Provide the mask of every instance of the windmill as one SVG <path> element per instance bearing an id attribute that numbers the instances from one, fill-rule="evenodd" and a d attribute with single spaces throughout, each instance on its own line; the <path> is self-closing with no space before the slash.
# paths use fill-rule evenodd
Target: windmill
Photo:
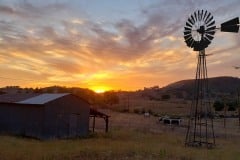
<path id="1" fill-rule="evenodd" d="M 239 30 L 239 17 L 235 18 L 221 24 L 221 25 L 218 29 L 215 25 L 215 21 L 212 14 L 205 10 L 198 10 L 191 14 L 188 18 L 185 25 L 184 30 L 184 38 L 186 43 L 188 47 L 193 48 L 193 50 L 198 52 L 198 57 L 194 89 L 193 98 L 191 105 L 190 114 L 185 142 L 185 145 L 190 146 L 205 146 L 209 148 L 215 146 L 215 137 L 213 119 L 213 115 L 211 110 L 208 82 L 206 59 L 207 54 L 205 53 L 205 49 L 209 46 L 214 37 L 215 31 L 219 30 L 223 32 L 233 32 L 237 33 Z"/>

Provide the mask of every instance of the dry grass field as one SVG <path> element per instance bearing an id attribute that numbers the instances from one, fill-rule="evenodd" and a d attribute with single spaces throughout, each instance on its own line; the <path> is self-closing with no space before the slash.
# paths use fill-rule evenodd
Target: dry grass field
<path id="1" fill-rule="evenodd" d="M 228 118 L 226 121 L 226 127 L 223 126 L 223 118 L 215 119 L 214 124 L 217 147 L 212 149 L 184 147 L 184 143 L 187 121 L 186 117 L 190 108 L 190 102 L 182 100 L 172 99 L 168 101 L 163 101 L 149 100 L 138 98 L 121 101 L 111 109 L 101 109 L 101 112 L 108 114 L 110 116 L 108 133 L 104 133 L 105 124 L 103 119 L 97 119 L 95 133 L 91 133 L 88 137 L 71 139 L 42 141 L 34 139 L 7 135 L 0 135 L 0 160 L 162 160 L 240 160 L 240 129 L 237 118 Z M 166 125 L 158 121 L 158 115 L 172 115 L 181 116 L 183 121 L 180 126 Z M 143 111 L 153 113 L 148 117 L 144 116 Z M 129 109 L 129 112 L 121 112 L 125 109 Z M 90 118 L 90 129 L 91 131 L 92 120 Z M 135 112 L 137 110 L 140 112 Z"/>
<path id="2" fill-rule="evenodd" d="M 90 135 L 90 137 L 64 140 L 58 140 L 42 141 L 19 137 L 0 135 L 0 160 L 7 160 L 15 159 L 20 160 L 97 160 L 144 160 L 148 159 L 157 160 L 161 159 L 168 160 L 227 160 L 236 160 L 240 159 L 240 136 L 238 127 L 234 130 L 236 135 L 232 136 L 228 127 L 228 132 L 217 137 L 217 144 L 216 148 L 208 150 L 204 148 L 192 148 L 184 146 L 184 142 L 185 128 L 181 126 L 177 127 L 167 125 L 157 122 L 157 117 L 145 117 L 141 115 L 130 113 L 121 113 L 108 110 L 102 110 L 111 116 L 110 121 L 110 133 L 103 133 L 104 124 L 102 120 L 98 119 L 96 124 L 99 132 Z M 220 131 L 222 122 L 220 119 L 216 123 Z M 231 120 L 230 124 L 235 124 L 236 120 Z"/>
<path id="3" fill-rule="evenodd" d="M 191 102 L 189 101 L 174 99 L 172 99 L 168 101 L 162 101 L 150 100 L 142 99 L 138 97 L 139 98 L 134 98 L 129 100 L 129 101 L 126 99 L 120 100 L 120 103 L 116 105 L 112 106 L 117 110 L 121 110 L 129 108 L 130 112 L 134 112 L 135 109 L 138 109 L 139 111 L 143 110 L 147 111 L 151 110 L 154 113 L 161 115 L 167 115 L 165 114 L 172 115 L 186 115 L 189 113 L 190 105 Z"/>
<path id="4" fill-rule="evenodd" d="M 155 133 L 145 132 L 133 129 L 115 129 L 106 134 L 95 134 L 85 139 L 59 140 L 43 141 L 5 136 L 1 136 L 0 153 L 1 160 L 7 160 L 11 159 L 24 160 L 77 160 L 140 160 L 153 159 L 160 160 L 158 159 L 173 160 L 218 160 L 236 160 L 240 158 L 239 143 L 239 139 L 218 139 L 218 146 L 214 149 L 209 150 L 202 148 L 192 148 L 184 147 L 183 142 L 183 136 L 173 132 L 165 133 Z"/>

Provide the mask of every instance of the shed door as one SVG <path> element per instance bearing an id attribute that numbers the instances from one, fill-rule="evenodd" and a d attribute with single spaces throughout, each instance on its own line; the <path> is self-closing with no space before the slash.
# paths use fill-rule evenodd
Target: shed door
<path id="1" fill-rule="evenodd" d="M 69 136 L 72 137 L 77 136 L 77 124 L 78 116 L 76 114 L 72 114 L 70 115 L 69 124 Z"/>

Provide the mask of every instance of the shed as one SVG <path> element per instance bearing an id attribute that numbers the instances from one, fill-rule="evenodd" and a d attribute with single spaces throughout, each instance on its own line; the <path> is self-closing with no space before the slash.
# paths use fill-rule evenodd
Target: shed
<path id="1" fill-rule="evenodd" d="M 88 102 L 78 97 L 68 93 L 59 93 L 55 94 L 45 94 L 35 95 L 23 100 L 17 101 L 11 100 L 15 98 L 14 97 L 9 101 L 2 101 L 0 96 L 0 132 L 8 133 L 18 135 L 22 135 L 41 139 L 62 138 L 84 136 L 88 135 L 89 129 L 90 105 Z"/>
<path id="2" fill-rule="evenodd" d="M 103 118 L 105 121 L 105 132 L 108 132 L 109 124 L 109 118 L 110 116 L 98 111 L 95 109 L 91 108 L 90 111 L 90 117 L 93 117 L 92 132 L 95 132 L 95 120 L 96 116 L 98 118 Z"/>

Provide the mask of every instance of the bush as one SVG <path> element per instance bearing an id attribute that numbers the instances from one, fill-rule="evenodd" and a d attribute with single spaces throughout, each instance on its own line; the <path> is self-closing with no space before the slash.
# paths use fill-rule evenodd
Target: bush
<path id="1" fill-rule="evenodd" d="M 125 113 L 129 113 L 129 109 L 121 109 L 120 112 Z"/>
<path id="2" fill-rule="evenodd" d="M 166 95 L 168 94 L 164 95 L 161 96 L 162 100 L 169 100 L 171 98 L 170 95 Z"/>
<path id="3" fill-rule="evenodd" d="M 153 113 L 154 118 L 155 117 L 159 117 L 159 114 L 157 113 Z"/>
<path id="4" fill-rule="evenodd" d="M 228 111 L 235 111 L 236 109 L 236 107 L 234 106 L 229 106 L 228 109 Z"/>
<path id="5" fill-rule="evenodd" d="M 140 110 L 138 109 L 134 109 L 133 112 L 137 114 L 141 113 L 140 112 Z"/>
<path id="6" fill-rule="evenodd" d="M 149 108 L 148 113 L 152 115 L 153 113 L 154 112 L 150 109 Z"/>
<path id="7" fill-rule="evenodd" d="M 224 103 L 220 101 L 215 101 L 213 105 L 213 106 L 216 112 L 217 111 L 222 111 L 224 108 Z"/>
<path id="8" fill-rule="evenodd" d="M 238 105 L 237 101 L 231 101 L 227 103 L 228 109 L 228 111 L 235 111 L 238 106 Z"/>
<path id="9" fill-rule="evenodd" d="M 144 114 L 146 112 L 144 107 L 143 109 L 142 107 L 141 113 Z"/>

